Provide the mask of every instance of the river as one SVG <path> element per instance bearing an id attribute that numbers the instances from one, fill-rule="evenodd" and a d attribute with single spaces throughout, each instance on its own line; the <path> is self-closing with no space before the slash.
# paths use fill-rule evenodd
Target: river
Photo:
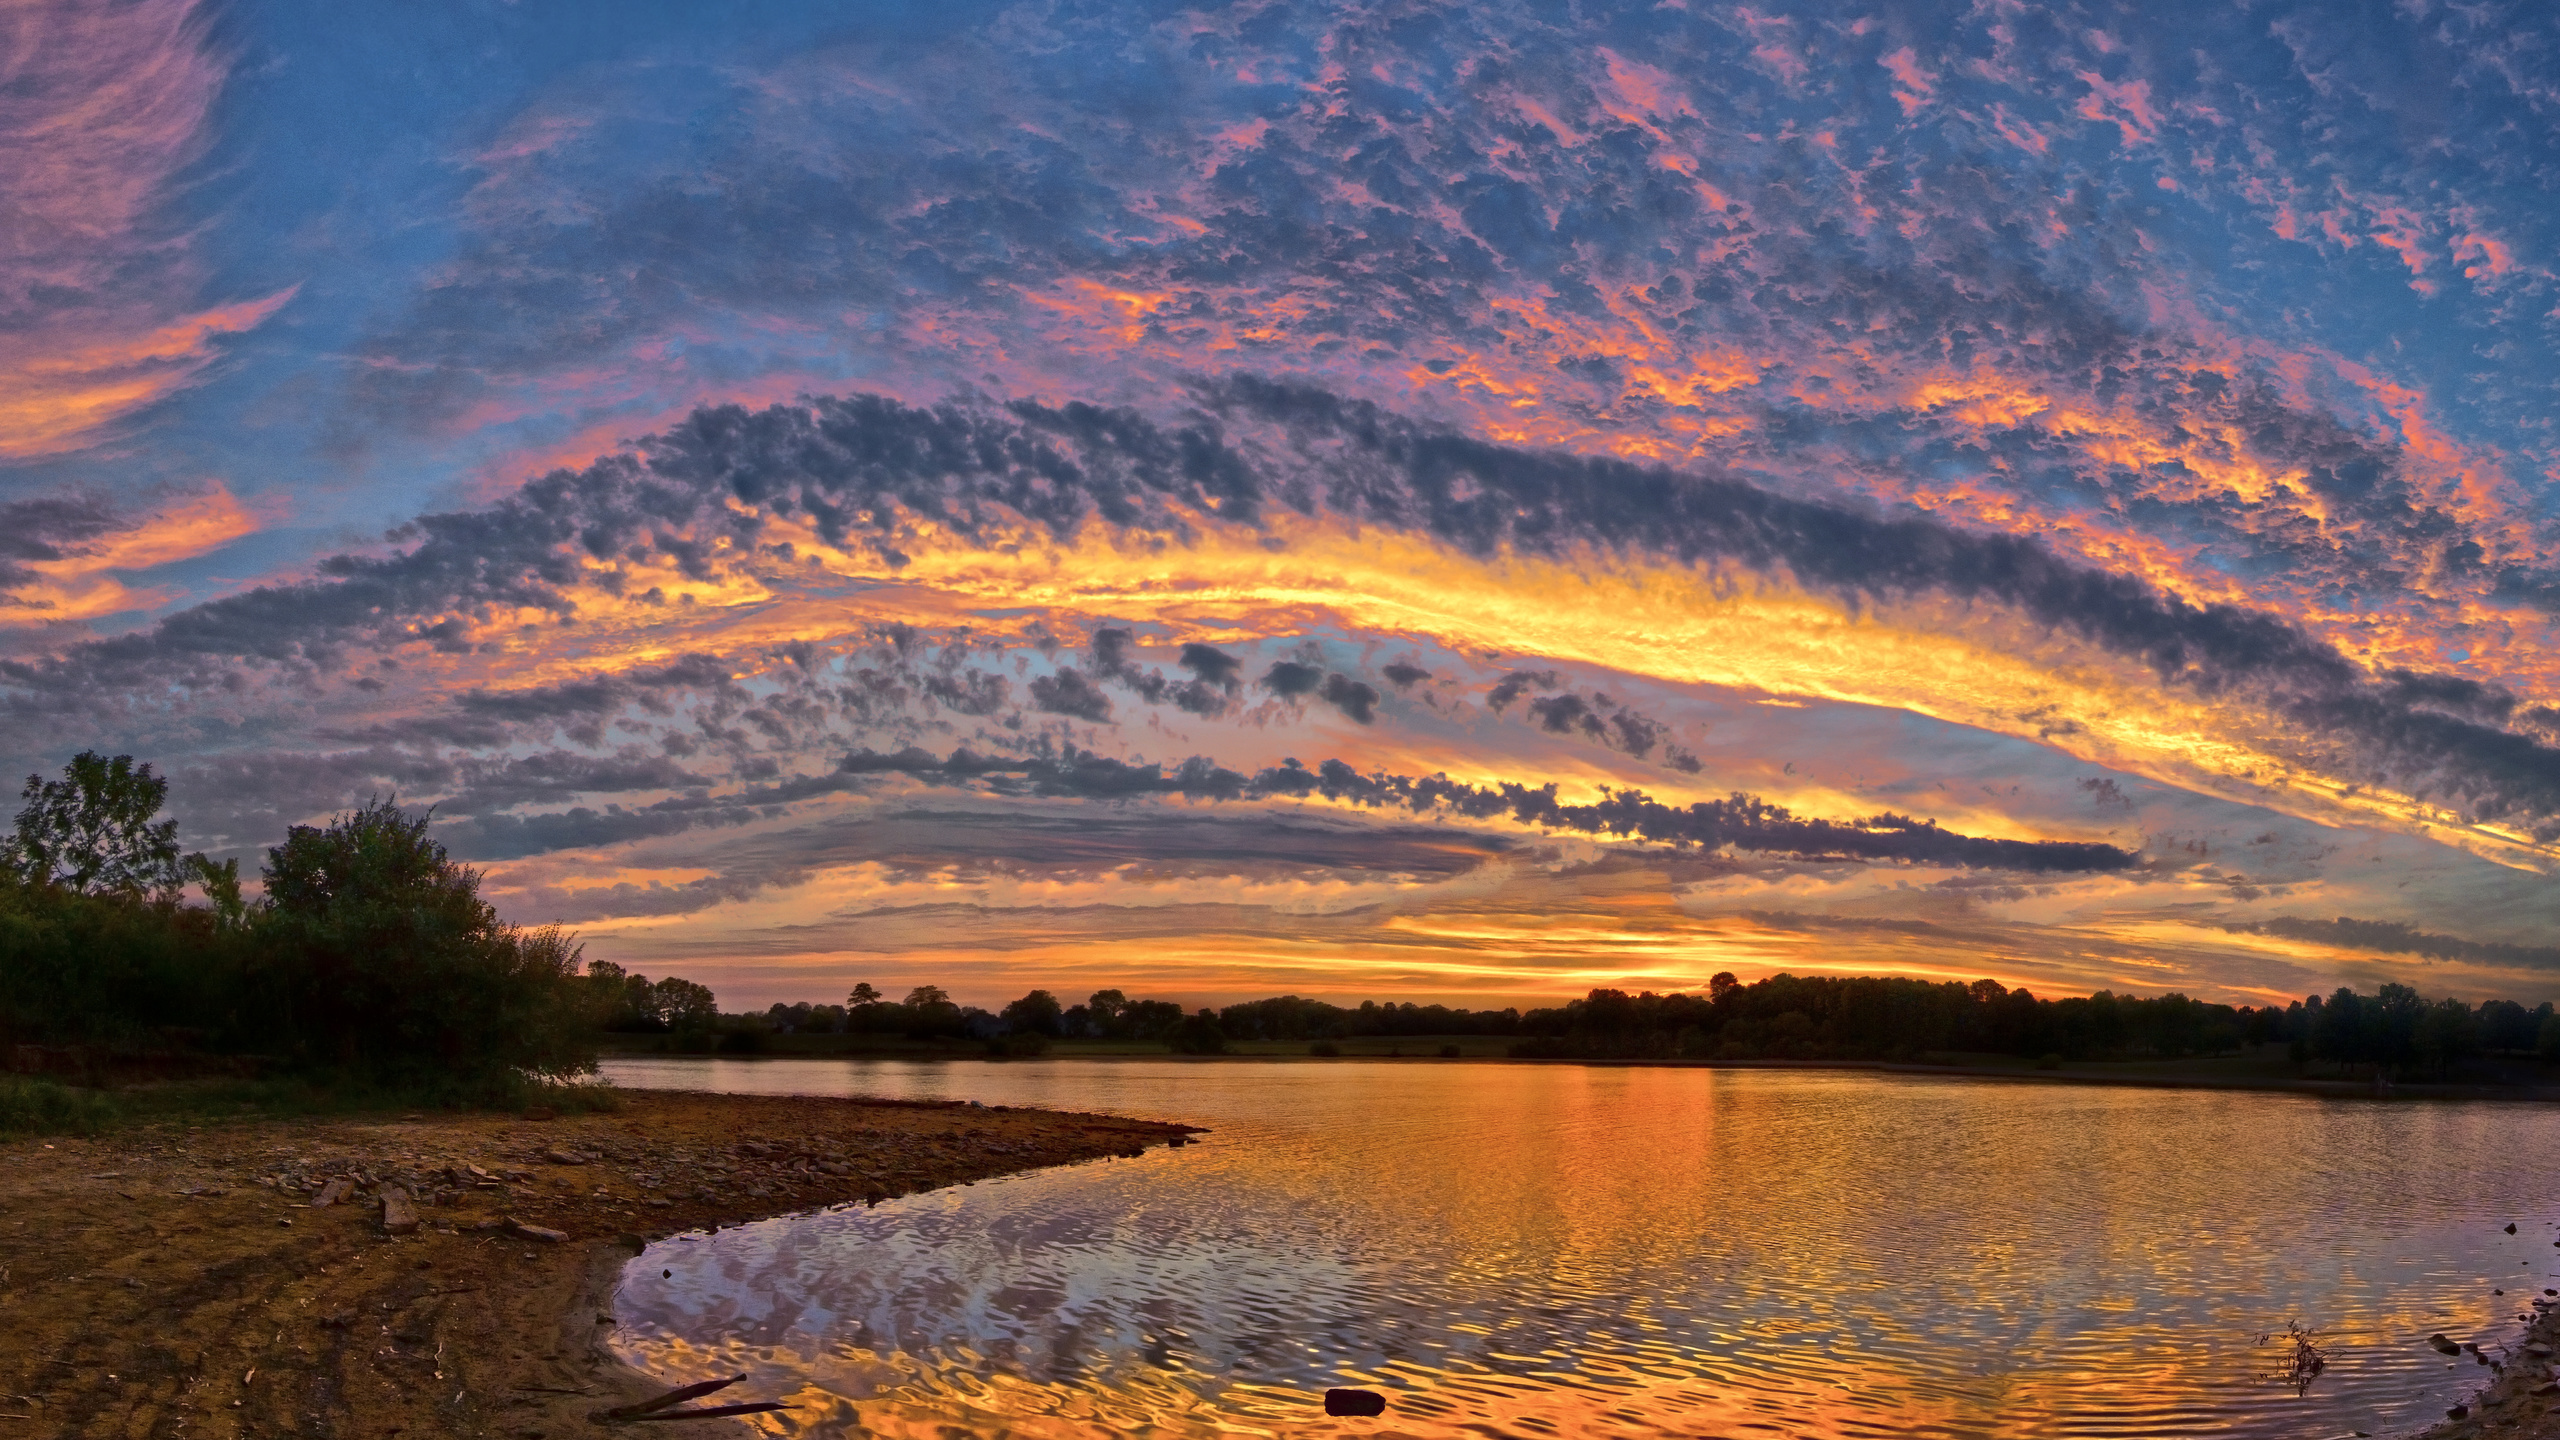
<path id="1" fill-rule="evenodd" d="M 2423 1343 L 2432 1331 L 2496 1346 L 2555 1270 L 2560 1114 L 2486 1103 L 2362 1102 L 2285 1095 L 2012 1084 L 1849 1072 L 1617 1068 L 1426 1061 L 1266 1063 L 1134 1059 L 1028 1062 L 622 1059 L 605 1066 L 619 1086 L 974 1100 L 1179 1120 L 1211 1128 L 1203 1144 L 661 1241 L 628 1268 L 616 1302 L 619 1353 L 670 1382 L 741 1369 L 757 1394 L 799 1404 L 774 1432 L 834 1436 L 2142 1436 L 2391 1436 L 2435 1420 L 2489 1377 L 2469 1356 L 2450 1362 Z M 2304 1394 L 2277 1381 L 2288 1320 L 2315 1328 L 2331 1362 Z M 1337 1384 L 1382 1390 L 1392 1406 L 1380 1420 L 1325 1420 L 1317 1396 Z"/>

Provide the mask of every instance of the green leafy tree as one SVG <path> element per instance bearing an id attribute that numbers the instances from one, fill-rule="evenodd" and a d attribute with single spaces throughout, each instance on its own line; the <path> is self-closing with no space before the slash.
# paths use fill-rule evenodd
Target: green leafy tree
<path id="1" fill-rule="evenodd" d="M 146 763 L 137 765 L 129 754 L 109 758 L 84 750 L 67 765 L 59 781 L 29 775 L 6 856 L 11 869 L 32 883 L 58 885 L 83 895 L 172 901 L 191 875 L 190 862 L 182 859 L 176 842 L 177 822 L 154 820 L 166 798 L 168 784 Z"/>
<path id="2" fill-rule="evenodd" d="M 518 1072 L 557 1077 L 593 1069 L 592 1009 L 576 984 L 581 956 L 575 941 L 557 928 L 525 930 L 503 923 L 479 894 L 480 872 L 455 862 L 427 833 L 428 816 L 407 814 L 391 799 L 378 799 L 322 827 L 297 826 L 267 855 L 265 907 L 259 921 L 290 1042 L 310 1060 L 390 1078 L 478 1084 Z"/>

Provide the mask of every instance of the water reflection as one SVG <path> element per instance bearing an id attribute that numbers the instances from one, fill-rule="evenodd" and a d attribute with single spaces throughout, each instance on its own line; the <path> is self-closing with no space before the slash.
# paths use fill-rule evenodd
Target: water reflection
<path id="1" fill-rule="evenodd" d="M 774 1428 L 821 1435 L 1375 1434 L 1948 1436 L 2388 1433 L 2430 1420 L 2488 1373 L 2425 1348 L 2428 1332 L 2501 1337 L 2558 1254 L 2540 1193 L 2560 1158 L 2560 1134 L 2541 1111 L 2489 1105 L 2376 1105 L 2285 1096 L 2014 1086 L 1869 1075 L 1345 1062 L 1324 1065 L 631 1061 L 610 1068 L 623 1085 L 950 1097 L 1177 1118 L 1215 1127 L 1207 1144 L 663 1243 L 632 1267 L 618 1305 L 624 1354 L 648 1370 L 688 1377 L 730 1365 L 807 1408 Z M 2332 1365 L 2306 1397 L 2260 1377 L 2282 1363 L 2289 1317 L 2325 1331 Z M 1331 1385 L 1369 1385 L 1394 1397 L 1383 1420 L 1325 1419 L 1318 1396 Z"/>

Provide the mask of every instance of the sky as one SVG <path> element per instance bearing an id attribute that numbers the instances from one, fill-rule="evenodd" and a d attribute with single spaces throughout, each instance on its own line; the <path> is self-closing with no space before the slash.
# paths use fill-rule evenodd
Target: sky
<path id="1" fill-rule="evenodd" d="M 423 808 L 509 920 L 574 927 L 592 958 L 710 983 L 730 1009 L 933 983 L 972 1003 L 1104 987 L 1207 1004 L 1270 994 L 1531 1006 L 1603 986 L 1690 990 L 1717 972 L 1887 974 L 2263 1003 L 2392 980 L 2467 999 L 2560 997 L 2560 280 L 2560 12 L 2532 3 L 1772 4 L 449 4 L 4 0 L 0 49 L 0 765 L 50 774 L 83 748 L 157 764 L 188 847 L 241 858 L 377 794 Z"/>

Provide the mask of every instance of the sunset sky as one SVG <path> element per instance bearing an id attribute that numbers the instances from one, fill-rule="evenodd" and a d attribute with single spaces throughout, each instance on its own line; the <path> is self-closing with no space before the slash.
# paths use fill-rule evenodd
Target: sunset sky
<path id="1" fill-rule="evenodd" d="M 2560 997 L 2560 11 L 2534 3 L 1850 4 L 344 4 L 9 0 L 0 29 L 0 759 L 22 776 L 92 747 L 159 763 L 188 847 L 242 857 L 377 792 L 425 806 L 510 920 L 574 926 L 594 957 L 710 983 L 730 1008 L 937 982 L 971 1003 L 1108 986 L 1200 1003 L 1279 993 L 1505 1004 L 1793 970 L 1997 979 L 2045 994 L 2176 989 L 2246 1004 L 2395 979 L 2466 999 Z"/>

